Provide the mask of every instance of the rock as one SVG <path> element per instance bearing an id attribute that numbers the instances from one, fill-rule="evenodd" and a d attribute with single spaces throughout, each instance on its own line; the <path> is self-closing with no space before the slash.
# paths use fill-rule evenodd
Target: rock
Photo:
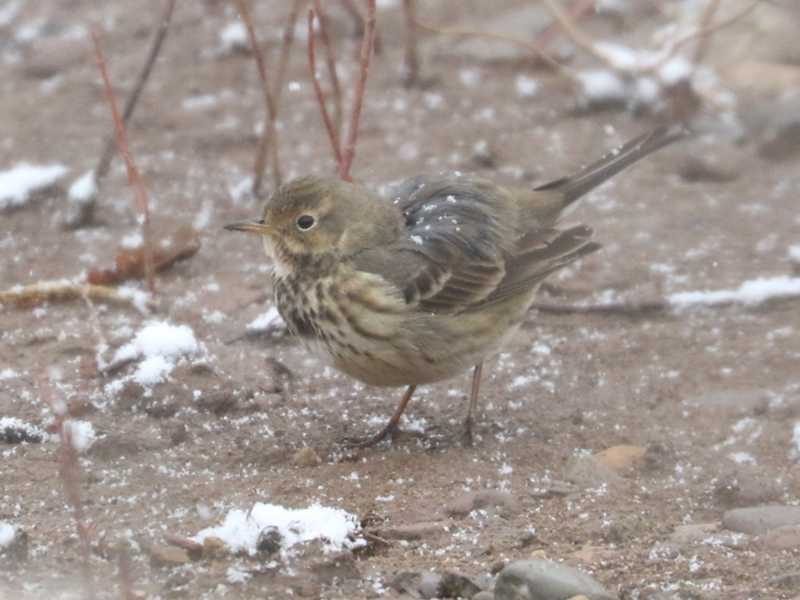
<path id="1" fill-rule="evenodd" d="M 619 474 L 627 474 L 643 466 L 645 461 L 646 449 L 640 446 L 628 445 L 618 445 L 606 449 L 594 455 L 595 460 Z"/>
<path id="2" fill-rule="evenodd" d="M 725 507 L 735 507 L 759 505 L 779 500 L 784 494 L 784 487 L 775 478 L 765 474 L 762 468 L 750 465 L 737 465 L 735 468 L 721 476 L 716 482 L 713 492 L 717 501 Z"/>
<path id="3" fill-rule="evenodd" d="M 622 478 L 611 468 L 597 460 L 596 456 L 586 455 L 577 455 L 570 458 L 566 464 L 563 476 L 567 480 L 585 488 L 590 487 L 599 487 L 603 485 L 612 485 L 621 482 Z"/>
<path id="4" fill-rule="evenodd" d="M 149 548 L 150 560 L 151 566 L 156 567 L 172 567 L 186 564 L 190 562 L 190 558 L 188 552 L 182 548 L 166 545 L 154 545 Z"/>
<path id="5" fill-rule="evenodd" d="M 795 549 L 800 548 L 800 525 L 789 525 L 775 528 L 768 531 L 759 540 L 765 547 L 782 550 Z"/>
<path id="6" fill-rule="evenodd" d="M 220 538 L 213 536 L 208 536 L 203 541 L 203 557 L 207 559 L 220 558 L 227 556 L 229 552 L 229 549 L 226 543 Z"/>
<path id="7" fill-rule="evenodd" d="M 282 536 L 279 530 L 275 527 L 265 527 L 259 534 L 256 545 L 256 551 L 263 556 L 269 557 L 280 551 L 282 543 Z"/>
<path id="8" fill-rule="evenodd" d="M 437 597 L 442 598 L 472 598 L 481 591 L 481 587 L 465 576 L 455 573 L 448 572 L 444 574 L 437 593 Z"/>
<path id="9" fill-rule="evenodd" d="M 476 492 L 470 492 L 466 493 L 452 501 L 445 509 L 445 514 L 452 517 L 464 517 L 474 510 L 489 508 L 499 508 L 502 514 L 507 516 L 518 512 L 519 508 L 518 504 L 515 498 L 509 493 L 496 490 L 481 490 Z"/>
<path id="10" fill-rule="evenodd" d="M 785 526 L 800 525 L 800 506 L 769 505 L 734 509 L 725 512 L 723 518 L 723 526 L 733 531 L 756 535 L 764 534 L 770 530 Z"/>
<path id="11" fill-rule="evenodd" d="M 297 466 L 304 467 L 312 467 L 320 465 L 322 461 L 321 459 L 314 449 L 308 447 L 304 447 L 295 452 L 292 458 L 292 463 Z"/>
<path id="12" fill-rule="evenodd" d="M 390 587 L 400 592 L 404 592 L 416 598 L 435 598 L 442 580 L 442 576 L 432 572 L 400 572 L 390 583 Z"/>
<path id="13" fill-rule="evenodd" d="M 669 537 L 669 541 L 680 546 L 688 546 L 702 541 L 719 530 L 719 524 L 715 523 L 696 523 L 698 524 L 683 525 L 677 526 Z"/>
<path id="14" fill-rule="evenodd" d="M 420 522 L 411 524 L 401 525 L 378 530 L 378 535 L 382 538 L 387 539 L 406 540 L 410 541 L 430 537 L 445 531 L 446 523 L 441 521 L 434 521 L 430 522 Z"/>
<path id="15" fill-rule="evenodd" d="M 495 600 L 561 600 L 583 594 L 591 600 L 611 600 L 616 598 L 589 575 L 566 565 L 546 560 L 533 559 L 513 562 L 503 569 L 498 576 L 495 588 Z"/>

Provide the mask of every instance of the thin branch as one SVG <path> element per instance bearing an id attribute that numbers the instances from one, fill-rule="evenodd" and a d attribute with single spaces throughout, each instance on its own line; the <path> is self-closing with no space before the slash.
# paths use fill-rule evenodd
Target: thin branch
<path id="1" fill-rule="evenodd" d="M 314 26 L 315 13 L 313 9 L 309 9 L 308 14 L 308 58 L 312 82 L 320 108 L 320 110 L 332 149 L 337 166 L 337 169 L 341 169 L 342 161 L 341 146 L 339 136 L 328 111 L 325 96 L 319 81 L 316 65 L 316 46 L 314 32 Z"/>
<path id="2" fill-rule="evenodd" d="M 334 121 L 338 134 L 341 135 L 343 114 L 342 107 L 342 95 L 336 65 L 336 58 L 332 42 L 329 35 L 328 21 L 327 16 L 322 9 L 321 0 L 314 0 L 315 11 L 319 22 L 319 31 L 321 40 L 326 51 L 326 63 L 333 93 L 334 113 Z"/>
<path id="3" fill-rule="evenodd" d="M 419 61 L 417 49 L 416 6 L 416 0 L 404 0 L 403 4 L 405 20 L 405 37 L 404 41 L 405 47 L 403 73 L 403 78 L 405 86 L 411 86 L 416 84 L 419 79 Z"/>
<path id="4" fill-rule="evenodd" d="M 254 172 L 252 191 L 255 196 L 259 195 L 263 179 L 263 174 L 266 164 L 267 157 L 272 146 L 272 163 L 273 175 L 276 185 L 280 185 L 282 178 L 279 156 L 277 151 L 278 145 L 276 121 L 277 117 L 277 108 L 274 96 L 269 82 L 266 62 L 258 42 L 253 23 L 246 0 L 233 0 L 240 17 L 246 28 L 250 44 L 256 63 L 264 95 L 265 111 L 265 125 L 257 148 Z"/>
<path id="5" fill-rule="evenodd" d="M 343 149 L 342 160 L 339 173 L 340 177 L 346 181 L 352 181 L 350 172 L 355 155 L 361 112 L 362 110 L 371 55 L 374 47 L 376 22 L 376 0 L 367 0 L 368 8 L 364 34 L 361 45 L 360 60 L 360 75 L 356 86 L 347 141 Z"/>
<path id="6" fill-rule="evenodd" d="M 275 108 L 276 118 L 280 111 L 284 87 L 290 53 L 295 37 L 295 31 L 297 19 L 299 15 L 300 6 L 304 0 L 294 0 L 288 16 L 286 25 L 283 34 L 280 52 L 274 85 L 273 94 L 275 101 Z"/>
<path id="7" fill-rule="evenodd" d="M 542 51 L 551 44 L 553 40 L 559 32 L 560 28 L 558 22 L 554 21 L 537 34 L 535 41 L 536 46 Z M 576 0 L 569 8 L 568 13 L 571 18 L 576 20 L 591 12 L 595 12 L 596 0 Z"/>
<path id="8" fill-rule="evenodd" d="M 115 127 L 118 150 L 125 162 L 128 176 L 129 185 L 133 188 L 138 209 L 141 217 L 141 221 L 145 259 L 145 271 L 148 288 L 151 293 L 155 293 L 155 287 L 152 244 L 150 226 L 149 198 L 140 174 L 134 163 L 129 150 L 126 128 L 119 114 L 106 63 L 97 30 L 92 30 L 92 36 L 94 43 L 97 64 L 104 82 L 105 93 L 110 106 Z"/>
<path id="9" fill-rule="evenodd" d="M 153 303 L 144 292 L 139 292 L 100 285 L 85 284 L 66 280 L 58 281 L 42 281 L 26 286 L 17 286 L 0 292 L 0 305 L 6 304 L 26 308 L 53 301 L 63 301 L 89 298 L 94 301 L 132 306 L 143 312 L 153 307 Z"/>
<path id="10" fill-rule="evenodd" d="M 476 37 L 495 40 L 520 47 L 528 51 L 543 63 L 551 67 L 556 71 L 574 80 L 576 77 L 569 68 L 559 62 L 542 49 L 539 45 L 507 35 L 493 32 L 484 32 L 472 30 L 446 27 L 440 27 L 430 24 L 421 22 L 417 19 L 415 22 L 416 27 L 433 33 L 440 34 L 464 37 Z"/>
<path id="11" fill-rule="evenodd" d="M 176 0 L 166 0 L 154 37 L 144 63 L 132 90 L 126 99 L 122 117 L 122 121 L 126 126 L 132 116 L 142 92 L 149 78 L 167 35 L 171 22 Z M 116 145 L 116 137 L 114 133 L 107 137 L 102 154 L 94 170 L 95 181 L 97 186 L 108 173 Z M 92 197 L 89 201 L 79 204 L 78 212 L 70 217 L 66 225 L 72 228 L 77 228 L 88 224 L 93 221 L 96 204 L 96 197 Z"/>

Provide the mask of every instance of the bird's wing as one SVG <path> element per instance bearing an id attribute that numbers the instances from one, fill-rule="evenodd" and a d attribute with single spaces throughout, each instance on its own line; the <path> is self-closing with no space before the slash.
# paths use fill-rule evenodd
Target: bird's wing
<path id="1" fill-rule="evenodd" d="M 514 224 L 516 206 L 503 189 L 479 179 L 452 176 L 448 177 L 421 177 L 402 183 L 392 198 L 406 219 L 406 237 L 393 244 L 363 252 L 355 257 L 355 268 L 380 275 L 389 280 L 401 291 L 407 305 L 420 310 L 438 313 L 455 313 L 467 310 L 490 297 L 506 277 L 506 263 L 521 235 Z"/>

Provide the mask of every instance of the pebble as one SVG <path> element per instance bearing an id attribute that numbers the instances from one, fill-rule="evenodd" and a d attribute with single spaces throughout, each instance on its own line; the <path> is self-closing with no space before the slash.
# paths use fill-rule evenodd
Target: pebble
<path id="1" fill-rule="evenodd" d="M 469 492 L 458 497 L 449 504 L 445 509 L 445 514 L 452 517 L 464 517 L 474 510 L 489 508 L 498 508 L 504 516 L 508 516 L 518 512 L 519 506 L 515 498 L 509 493 L 496 490 L 482 490 L 475 492 Z"/>
<path id="2" fill-rule="evenodd" d="M 738 465 L 733 469 L 720 477 L 714 487 L 714 496 L 719 503 L 726 507 L 737 507 L 758 505 L 779 500 L 785 492 L 784 486 L 774 478 L 764 473 L 763 468 L 750 465 Z"/>
<path id="3" fill-rule="evenodd" d="M 669 541 L 680 546 L 688 546 L 702 541 L 715 533 L 719 530 L 719 523 L 696 523 L 698 524 L 683 525 L 677 526 L 669 537 Z"/>
<path id="4" fill-rule="evenodd" d="M 421 522 L 410 524 L 399 525 L 378 530 L 378 535 L 382 538 L 387 539 L 404 540 L 411 541 L 431 537 L 437 534 L 445 531 L 446 523 L 442 521 L 432 521 L 428 522 Z"/>
<path id="5" fill-rule="evenodd" d="M 171 546 L 158 544 L 150 547 L 149 552 L 151 565 L 155 567 L 171 567 L 186 564 L 190 562 L 190 558 L 188 552 L 182 548 Z"/>
<path id="6" fill-rule="evenodd" d="M 313 467 L 321 464 L 321 459 L 314 449 L 308 447 L 304 447 L 295 452 L 292 458 L 292 463 L 297 466 L 304 467 Z"/>
<path id="7" fill-rule="evenodd" d="M 612 600 L 616 597 L 608 591 L 589 575 L 566 565 L 546 560 L 533 559 L 513 562 L 504 568 L 498 576 L 495 588 L 495 600 L 564 600 L 575 596 L 585 595 L 591 600 Z"/>
<path id="8" fill-rule="evenodd" d="M 612 469 L 598 460 L 595 456 L 589 455 L 579 455 L 570 457 L 566 465 L 563 476 L 566 480 L 585 488 L 592 488 L 599 487 L 603 485 L 613 485 L 622 481 L 621 476 Z"/>
<path id="9" fill-rule="evenodd" d="M 470 579 L 460 574 L 449 572 L 442 574 L 431 572 L 404 572 L 397 575 L 392 581 L 390 586 L 398 591 L 407 593 L 413 597 L 429 599 L 434 598 L 472 598 L 481 591 L 481 587 Z"/>
<path id="10" fill-rule="evenodd" d="M 755 535 L 760 535 L 782 526 L 800 525 L 800 506 L 768 505 L 733 509 L 723 513 L 723 526 L 730 530 Z"/>
<path id="11" fill-rule="evenodd" d="M 628 474 L 643 466 L 645 461 L 646 449 L 642 447 L 633 445 L 617 445 L 606 449 L 594 455 L 595 460 L 609 468 L 615 472 L 622 475 Z"/>
<path id="12" fill-rule="evenodd" d="M 766 547 L 775 549 L 784 550 L 800 548 L 800 525 L 789 525 L 775 528 L 767 532 L 760 538 L 760 542 Z"/>

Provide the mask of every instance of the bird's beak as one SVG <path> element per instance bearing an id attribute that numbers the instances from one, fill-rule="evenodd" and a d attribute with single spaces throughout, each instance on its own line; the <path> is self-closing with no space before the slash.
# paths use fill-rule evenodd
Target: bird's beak
<path id="1" fill-rule="evenodd" d="M 239 231 L 258 234 L 262 235 L 266 235 L 272 232 L 272 228 L 264 223 L 263 219 L 259 220 L 250 220 L 235 222 L 224 226 L 225 229 L 231 231 Z"/>

